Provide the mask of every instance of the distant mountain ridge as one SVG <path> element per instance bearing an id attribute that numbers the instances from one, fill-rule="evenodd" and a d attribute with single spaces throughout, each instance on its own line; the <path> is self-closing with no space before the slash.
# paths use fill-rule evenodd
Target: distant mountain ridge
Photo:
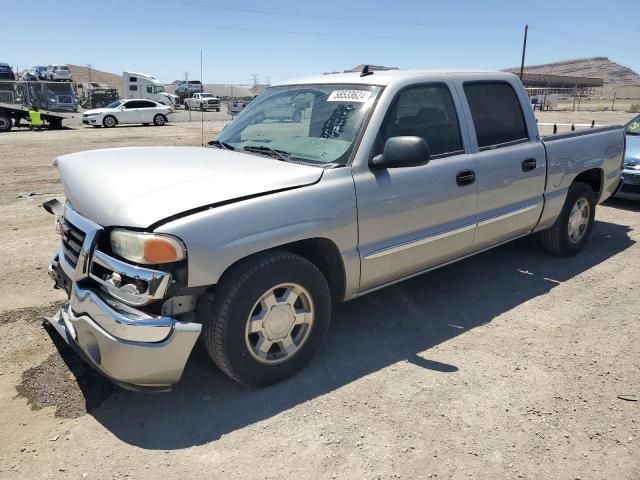
<path id="1" fill-rule="evenodd" d="M 525 72 L 531 73 L 589 77 L 596 78 L 602 78 L 605 84 L 603 88 L 603 94 L 610 97 L 615 89 L 618 96 L 640 97 L 640 75 L 631 69 L 612 61 L 607 57 L 591 57 L 589 58 L 581 58 L 550 63 L 537 65 L 525 65 Z M 508 68 L 507 71 L 518 73 L 520 67 Z"/>

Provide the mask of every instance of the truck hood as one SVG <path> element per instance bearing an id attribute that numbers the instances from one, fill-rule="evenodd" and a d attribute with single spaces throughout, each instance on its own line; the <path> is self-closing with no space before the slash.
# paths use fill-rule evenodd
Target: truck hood
<path id="1" fill-rule="evenodd" d="M 282 190 L 313 184 L 320 180 L 324 169 L 315 167 L 289 163 L 262 156 L 211 148 L 195 147 L 152 147 L 148 148 L 120 148 L 88 151 L 61 156 L 55 162 L 60 172 L 67 199 L 78 213 L 103 226 L 119 226 L 144 228 L 169 217 L 203 207 Z"/>

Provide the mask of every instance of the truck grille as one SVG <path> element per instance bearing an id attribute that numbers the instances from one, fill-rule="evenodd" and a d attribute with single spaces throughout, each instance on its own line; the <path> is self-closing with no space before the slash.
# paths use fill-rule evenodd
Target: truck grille
<path id="1" fill-rule="evenodd" d="M 77 227 L 73 225 L 67 220 L 63 219 L 60 226 L 61 230 L 63 253 L 66 261 L 74 268 L 76 268 L 78 261 L 78 256 L 81 250 L 86 234 Z"/>

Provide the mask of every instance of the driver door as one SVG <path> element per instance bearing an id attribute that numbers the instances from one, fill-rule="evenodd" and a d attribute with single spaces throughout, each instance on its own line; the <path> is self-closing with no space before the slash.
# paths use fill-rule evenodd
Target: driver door
<path id="1" fill-rule="evenodd" d="M 431 155 L 428 164 L 372 171 L 364 168 L 354 174 L 358 205 L 359 245 L 361 260 L 361 292 L 383 285 L 446 262 L 471 250 L 476 224 L 477 185 L 475 181 L 474 160 L 465 150 L 458 114 L 461 110 L 458 98 L 452 95 L 453 88 L 445 82 L 412 86 L 400 91 L 392 103 L 379 135 L 379 144 L 371 156 L 381 153 L 385 140 L 398 136 L 421 136 L 429 144 Z"/>
<path id="2" fill-rule="evenodd" d="M 140 118 L 139 107 L 139 101 L 132 100 L 126 102 L 121 106 L 121 110 L 118 115 L 118 119 L 119 123 L 138 123 Z"/>

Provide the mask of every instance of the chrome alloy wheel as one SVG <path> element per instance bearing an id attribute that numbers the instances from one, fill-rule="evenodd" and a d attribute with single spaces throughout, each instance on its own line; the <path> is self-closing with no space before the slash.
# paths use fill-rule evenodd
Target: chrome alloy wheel
<path id="1" fill-rule="evenodd" d="M 272 364 L 277 364 L 288 360 L 300 350 L 309 337 L 314 323 L 315 311 L 313 301 L 308 291 L 299 284 L 291 283 L 285 283 L 273 287 L 266 291 L 255 304 L 247 320 L 245 332 L 245 339 L 247 347 L 252 356 L 261 363 Z"/>
<path id="2" fill-rule="evenodd" d="M 590 216 L 590 206 L 588 200 L 581 196 L 574 205 L 569 216 L 568 229 L 569 240 L 575 244 L 580 242 L 584 235 L 588 227 Z"/>
<path id="3" fill-rule="evenodd" d="M 107 116 L 103 121 L 106 127 L 114 127 L 116 123 L 116 122 L 115 118 L 111 116 Z"/>

